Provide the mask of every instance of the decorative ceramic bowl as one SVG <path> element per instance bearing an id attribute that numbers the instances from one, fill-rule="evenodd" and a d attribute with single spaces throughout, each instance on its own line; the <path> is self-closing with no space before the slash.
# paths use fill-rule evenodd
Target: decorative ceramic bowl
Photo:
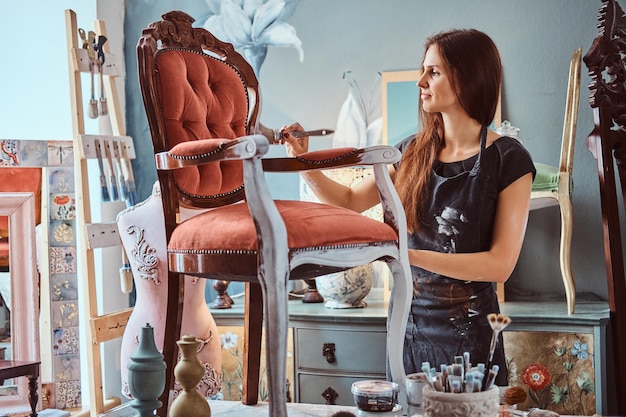
<path id="1" fill-rule="evenodd" d="M 475 393 L 458 393 L 440 392 L 435 390 L 428 385 L 423 387 L 423 397 L 424 417 L 497 417 L 500 403 L 499 387 L 495 386 L 488 390 Z"/>
<path id="2" fill-rule="evenodd" d="M 372 264 L 368 264 L 340 272 L 315 278 L 318 292 L 325 298 L 325 307 L 330 308 L 361 308 L 367 305 L 363 300 L 371 290 L 374 277 L 374 269 Z"/>

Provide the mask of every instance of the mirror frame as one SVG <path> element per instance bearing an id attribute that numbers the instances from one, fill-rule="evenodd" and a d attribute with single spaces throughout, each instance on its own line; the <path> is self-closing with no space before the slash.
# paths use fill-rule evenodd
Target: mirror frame
<path id="1" fill-rule="evenodd" d="M 9 216 L 9 236 L 20 236 L 20 239 L 10 239 L 10 263 L 12 271 L 10 271 L 11 287 L 11 342 L 12 346 L 11 359 L 25 361 L 39 361 L 39 325 L 39 296 L 38 285 L 39 279 L 36 262 L 35 217 L 35 198 L 32 192 L 25 193 L 13 192 L 9 193 L 0 192 L 0 216 Z M 0 396 L 0 408 L 6 411 L 17 411 L 30 410 L 30 405 L 28 397 L 28 382 L 26 378 L 19 378 L 14 381 L 17 386 L 17 396 Z M 15 313 L 15 305 L 20 305 L 20 314 Z"/>

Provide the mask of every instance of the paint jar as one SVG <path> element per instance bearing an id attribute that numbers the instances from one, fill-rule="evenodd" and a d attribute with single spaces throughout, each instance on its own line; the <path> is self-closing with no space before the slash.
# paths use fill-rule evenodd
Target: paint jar
<path id="1" fill-rule="evenodd" d="M 397 402 L 399 384 L 393 382 L 380 380 L 365 380 L 352 383 L 351 391 L 354 397 L 355 403 L 358 409 L 367 412 L 389 412 L 393 410 Z"/>

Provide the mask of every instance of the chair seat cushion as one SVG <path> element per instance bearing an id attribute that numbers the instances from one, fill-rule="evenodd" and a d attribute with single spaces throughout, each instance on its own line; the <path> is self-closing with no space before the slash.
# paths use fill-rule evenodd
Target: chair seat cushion
<path id="1" fill-rule="evenodd" d="M 345 247 L 394 242 L 398 240 L 397 232 L 389 225 L 348 209 L 313 202 L 295 201 L 275 201 L 276 205 L 287 229 L 289 251 Z M 209 210 L 183 222 L 173 231 L 168 247 L 168 253 L 203 255 L 207 255 L 203 261 L 212 263 L 217 272 L 227 268 L 226 262 L 232 262 L 239 258 L 239 262 L 256 264 L 257 242 L 257 233 L 246 202 Z M 240 269 L 250 272 L 248 267 Z M 231 264 L 230 268 L 239 269 Z"/>
<path id="2" fill-rule="evenodd" d="M 558 191 L 559 170 L 558 167 L 551 166 L 546 164 L 536 162 L 534 163 L 536 170 L 536 175 L 532 185 L 532 191 Z"/>

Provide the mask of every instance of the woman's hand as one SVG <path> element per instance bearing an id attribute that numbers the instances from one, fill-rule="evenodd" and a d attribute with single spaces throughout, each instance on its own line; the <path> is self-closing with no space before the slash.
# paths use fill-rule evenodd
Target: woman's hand
<path id="1" fill-rule="evenodd" d="M 281 143 L 284 143 L 286 146 L 286 151 L 289 156 L 293 157 L 299 155 L 308 151 L 309 136 L 305 137 L 296 138 L 289 133 L 291 132 L 300 131 L 304 131 L 303 127 L 297 122 L 288 126 L 284 126 L 280 129 L 281 135 Z"/>

